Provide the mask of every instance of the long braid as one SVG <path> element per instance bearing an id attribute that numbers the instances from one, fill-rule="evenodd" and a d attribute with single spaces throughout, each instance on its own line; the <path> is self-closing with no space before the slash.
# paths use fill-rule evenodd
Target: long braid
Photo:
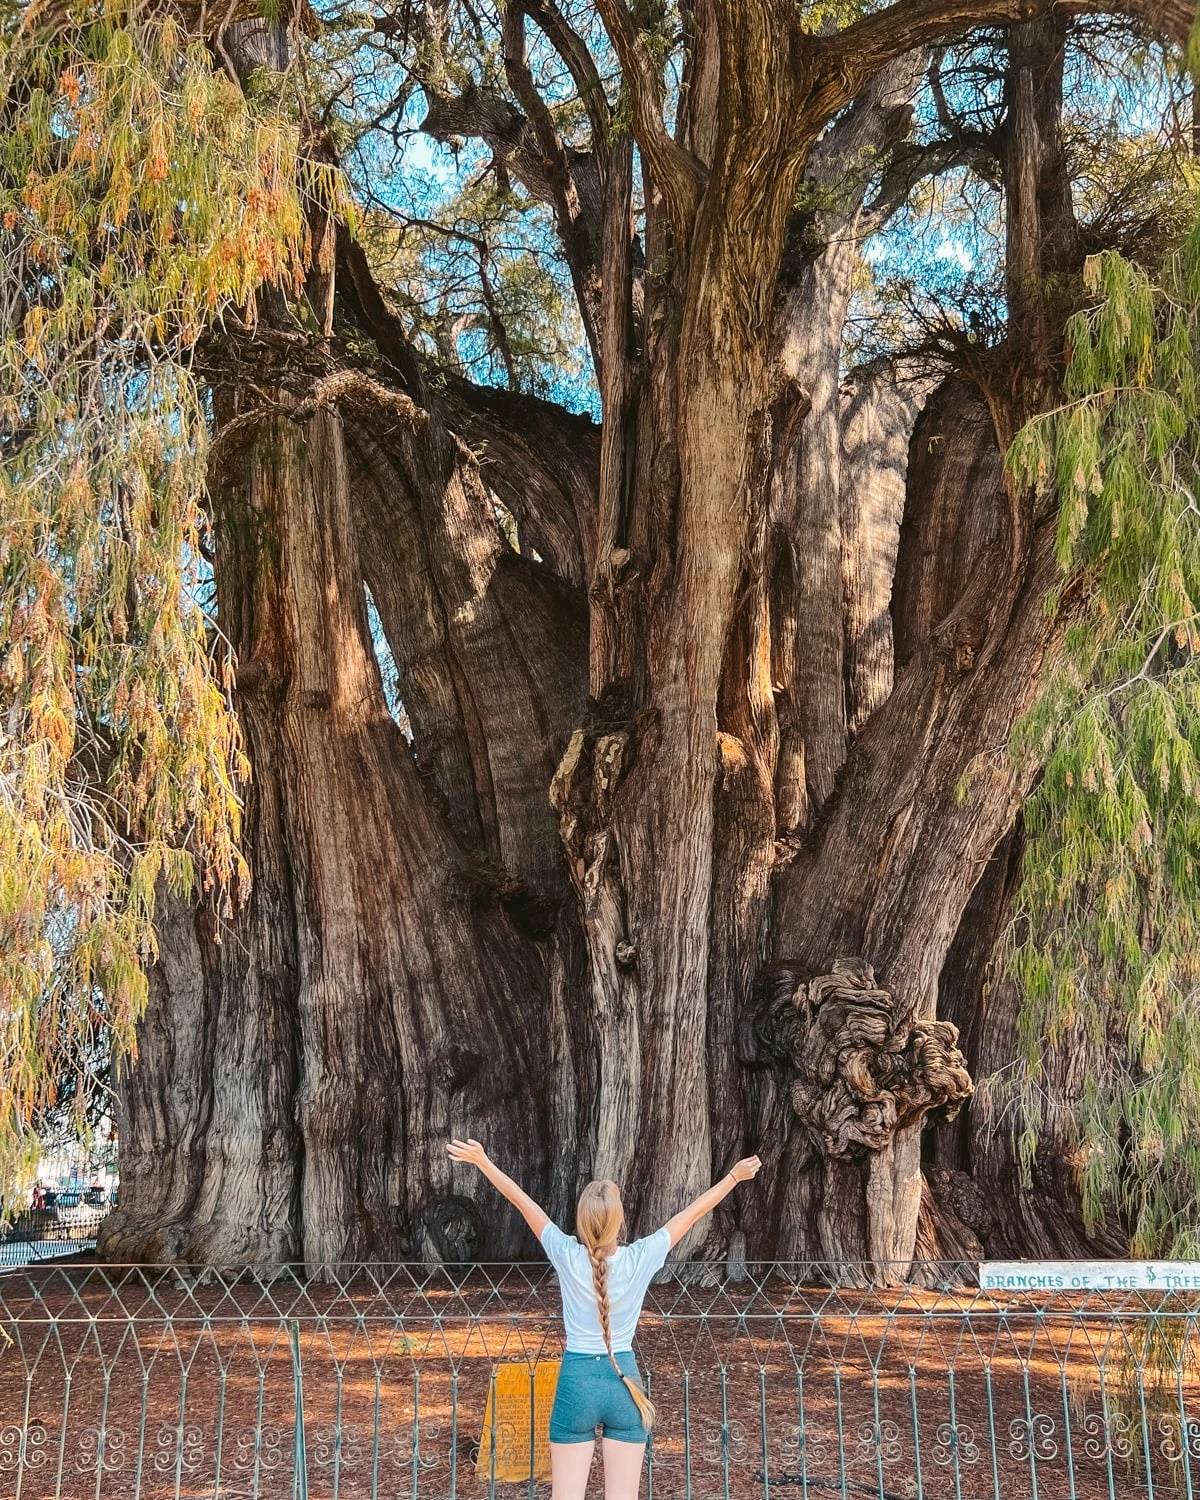
<path id="1" fill-rule="evenodd" d="M 621 1370 L 613 1352 L 610 1319 L 610 1309 L 607 1279 L 607 1261 L 599 1245 L 587 1246 L 590 1261 L 600 1323 L 609 1358 L 613 1369 L 626 1386 L 639 1410 L 645 1430 L 650 1431 L 655 1419 L 655 1407 L 638 1384 Z"/>

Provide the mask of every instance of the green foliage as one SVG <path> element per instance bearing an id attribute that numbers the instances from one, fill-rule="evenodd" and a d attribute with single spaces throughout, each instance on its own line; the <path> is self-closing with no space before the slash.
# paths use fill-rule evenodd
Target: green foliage
<path id="1" fill-rule="evenodd" d="M 1089 262 L 1086 276 L 1096 303 L 1071 321 L 1065 404 L 1021 433 L 1010 459 L 1022 481 L 1059 492 L 1058 560 L 1090 605 L 1069 632 L 1065 657 L 1040 703 L 1018 730 L 1016 750 L 1044 768 L 1024 813 L 1029 837 L 1010 966 L 1023 994 L 1020 1036 L 1026 1155 L 1035 1149 L 1039 1087 L 1046 1049 L 1072 1040 L 1096 1059 L 1078 1108 L 1079 1163 L 1085 1210 L 1093 1217 L 1114 1206 L 1129 1225 L 1138 1251 L 1197 1255 L 1200 1246 L 1200 896 L 1200 205 L 1191 189 L 1186 190 L 1192 227 L 1156 276 L 1111 251 Z"/>
<path id="2" fill-rule="evenodd" d="M 171 18 L 114 1 L 55 11 L 43 30 L 33 12 L 7 13 L 0 32 L 0 87 L 9 125 L 0 144 L 0 292 L 7 315 L 0 329 L 0 1198 L 32 1146 L 30 1120 L 56 1102 L 65 1058 L 85 1068 L 102 1033 L 118 1052 L 129 1048 L 146 996 L 156 894 L 164 882 L 182 892 L 199 880 L 227 902 L 247 873 L 237 847 L 244 758 L 228 700 L 227 659 L 217 650 L 196 595 L 203 579 L 206 412 L 190 363 L 197 337 L 229 308 L 252 318 L 256 291 L 264 282 L 298 288 L 307 245 L 301 186 L 332 191 L 302 164 L 297 112 L 264 89 L 250 102 L 200 40 Z M 91 1092 L 76 1079 L 72 1092 L 82 1110 Z"/>
<path id="3" fill-rule="evenodd" d="M 577 304 L 554 256 L 531 228 L 529 200 L 486 177 L 467 183 L 436 208 L 436 218 L 411 222 L 398 232 L 392 215 L 372 216 L 363 229 L 362 239 L 376 272 L 402 310 L 414 340 L 445 368 L 457 368 L 470 377 L 546 395 L 580 387 L 586 379 L 585 342 Z"/>
<path id="4" fill-rule="evenodd" d="M 862 17 L 867 8 L 863 0 L 796 0 L 796 9 L 802 25 L 813 33 L 826 34 L 848 26 Z"/>
<path id="5" fill-rule="evenodd" d="M 356 199 L 367 207 L 358 238 L 418 348 L 434 363 L 487 383 L 507 385 L 587 407 L 596 397 L 578 307 L 548 206 L 532 197 L 492 150 L 470 136 L 435 140 L 414 128 L 432 102 L 459 95 L 499 99 L 509 94 L 498 30 L 472 23 L 459 6 L 449 6 L 437 27 L 417 19 L 400 49 L 380 37 L 373 14 L 335 7 L 322 9 L 323 30 L 310 56 L 305 87 L 311 112 L 328 121 Z M 589 150 L 592 131 L 584 103 L 564 78 L 561 62 L 537 25 L 526 26 L 527 62 L 556 130 L 568 149 Z M 573 15 L 594 48 L 599 19 Z"/>

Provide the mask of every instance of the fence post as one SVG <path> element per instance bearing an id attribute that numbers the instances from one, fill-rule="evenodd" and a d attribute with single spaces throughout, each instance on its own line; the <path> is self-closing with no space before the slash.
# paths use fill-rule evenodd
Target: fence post
<path id="1" fill-rule="evenodd" d="M 298 1320 L 290 1320 L 290 1338 L 293 1368 L 294 1392 L 294 1455 L 293 1500 L 308 1500 L 307 1465 L 304 1418 L 303 1378 Z"/>

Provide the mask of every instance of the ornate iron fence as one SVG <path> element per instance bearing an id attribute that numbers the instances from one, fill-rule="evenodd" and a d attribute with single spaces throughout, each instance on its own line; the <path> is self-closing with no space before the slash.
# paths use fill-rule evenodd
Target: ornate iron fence
<path id="1" fill-rule="evenodd" d="M 200 1500 L 448 1500 L 544 1493 L 544 1398 L 528 1421 L 536 1370 L 561 1352 L 555 1289 L 546 1265 L 467 1266 L 361 1266 L 318 1279 L 293 1268 L 236 1272 L 46 1265 L 0 1276 L 0 1496 L 14 1500 Z M 642 1492 L 651 1500 L 874 1498 L 878 1500 L 1123 1500 L 1129 1496 L 1200 1496 L 1200 1387 L 1195 1296 L 990 1294 L 966 1286 L 964 1268 L 943 1267 L 938 1290 L 849 1288 L 814 1281 L 818 1267 L 750 1266 L 736 1283 L 709 1266 L 652 1287 L 639 1337 L 641 1361 L 658 1410 Z"/>

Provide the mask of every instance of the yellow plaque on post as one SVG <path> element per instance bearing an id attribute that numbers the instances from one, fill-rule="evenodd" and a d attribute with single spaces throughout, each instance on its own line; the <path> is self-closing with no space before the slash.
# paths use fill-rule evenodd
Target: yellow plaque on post
<path id="1" fill-rule="evenodd" d="M 498 1482 L 517 1482 L 550 1478 L 549 1419 L 557 1384 L 560 1362 L 555 1360 L 499 1364 L 489 1388 L 476 1472 L 481 1479 L 493 1478 Z"/>

